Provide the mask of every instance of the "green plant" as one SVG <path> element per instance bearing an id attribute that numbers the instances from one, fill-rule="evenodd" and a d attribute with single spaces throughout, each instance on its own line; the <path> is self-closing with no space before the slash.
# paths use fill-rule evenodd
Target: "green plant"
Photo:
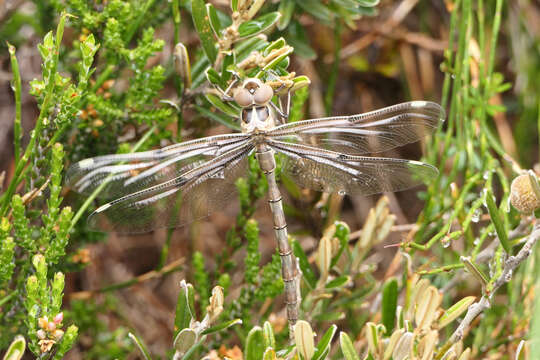
<path id="1" fill-rule="evenodd" d="M 430 3 L 398 1 L 394 4 L 368 0 L 285 0 L 278 2 L 258 0 L 207 1 L 199 0 L 113 0 L 109 1 L 35 0 L 35 6 L 0 11 L 0 47 L 11 67 L 14 111 L 12 169 L 0 183 L 0 349 L 6 350 L 5 359 L 20 359 L 27 349 L 40 359 L 60 359 L 70 350 L 94 359 L 126 358 L 135 350 L 144 358 L 207 359 L 416 359 L 534 359 L 538 329 L 538 252 L 534 247 L 540 235 L 534 215 L 539 201 L 537 174 L 533 169 L 538 159 L 538 45 L 538 36 L 530 31 L 537 8 L 530 2 L 468 0 L 446 1 L 448 15 Z M 300 319 L 295 327 L 295 338 L 289 341 L 280 296 L 283 290 L 279 256 L 267 242 L 272 233 L 256 205 L 267 193 L 267 184 L 255 158 L 250 158 L 247 174 L 236 182 L 238 213 L 212 228 L 223 241 L 206 246 L 205 225 L 192 231 L 188 240 L 168 229 L 155 254 L 144 246 L 140 270 L 129 268 L 141 258 L 117 238 L 89 232 L 83 219 L 109 194 L 98 187 L 85 201 L 62 187 L 65 167 L 88 156 L 153 149 L 213 131 L 236 131 L 239 106 L 220 97 L 236 76 L 261 78 L 275 89 L 291 88 L 293 96 L 289 121 L 350 111 L 358 97 L 366 108 L 410 96 L 416 85 L 406 64 L 412 48 L 417 54 L 419 78 L 430 74 L 425 59 L 437 63 L 440 32 L 448 42 L 442 58 L 442 104 L 448 111 L 447 122 L 425 144 L 426 159 L 441 171 L 418 196 L 425 206 L 416 219 L 406 196 L 382 197 L 368 210 L 337 195 L 328 196 L 305 191 L 281 173 L 281 158 L 276 171 L 286 190 L 284 205 L 292 231 L 290 241 L 302 273 Z M 30 94 L 38 110 L 33 131 L 24 135 L 25 93 L 28 67 L 18 51 L 40 38 L 41 75 L 30 82 Z M 106 258 L 122 258 L 106 272 L 125 275 L 88 280 L 86 270 L 109 264 L 92 258 L 92 250 L 110 240 Z M 170 282 L 179 271 L 186 282 Z M 126 302 L 132 295 L 144 306 Z M 388 99 L 370 88 L 382 88 Z M 141 290 L 148 303 L 135 296 Z M 29 40 L 24 37 L 29 27 L 33 32 Z"/>

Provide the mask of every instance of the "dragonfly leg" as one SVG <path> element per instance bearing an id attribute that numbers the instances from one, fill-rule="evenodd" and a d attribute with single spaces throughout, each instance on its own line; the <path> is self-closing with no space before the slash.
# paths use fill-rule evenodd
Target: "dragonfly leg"
<path id="1" fill-rule="evenodd" d="M 265 172 L 269 187 L 269 204 L 272 211 L 275 233 L 278 245 L 282 268 L 282 277 L 284 282 L 285 290 L 287 316 L 289 325 L 289 333 L 291 340 L 294 336 L 294 325 L 298 319 L 299 306 L 301 298 L 299 285 L 301 273 L 298 269 L 296 260 L 288 240 L 287 226 L 283 209 L 282 199 L 275 177 L 275 159 L 272 150 L 266 150 L 256 153 L 262 170 Z"/>
<path id="2" fill-rule="evenodd" d="M 235 72 L 234 73 L 233 71 L 234 79 L 230 84 L 225 91 L 220 88 L 219 86 L 215 85 L 212 86 L 221 94 L 223 102 L 224 101 L 233 101 L 234 99 L 229 93 L 233 87 L 237 84 L 240 79 L 239 75 Z"/>

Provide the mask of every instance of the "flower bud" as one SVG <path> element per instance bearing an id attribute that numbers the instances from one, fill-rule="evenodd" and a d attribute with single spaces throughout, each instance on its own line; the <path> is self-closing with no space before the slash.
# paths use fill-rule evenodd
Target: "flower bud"
<path id="1" fill-rule="evenodd" d="M 55 330 L 56 330 L 56 326 L 55 322 L 49 322 L 47 328 L 47 330 L 51 331 L 51 332 Z"/>
<path id="2" fill-rule="evenodd" d="M 47 329 L 48 327 L 48 319 L 46 316 L 38 319 L 38 326 L 42 329 Z"/>
<path id="3" fill-rule="evenodd" d="M 46 333 L 43 329 L 39 329 L 37 332 L 37 337 L 41 340 L 42 340 L 46 339 Z"/>
<path id="4" fill-rule="evenodd" d="M 535 210 L 540 207 L 540 189 L 535 174 L 531 171 L 527 174 L 523 174 L 517 177 L 513 180 L 511 185 L 510 200 L 511 204 L 520 212 L 524 214 L 530 214 Z"/>
<path id="5" fill-rule="evenodd" d="M 53 318 L 54 323 L 58 324 L 62 323 L 63 319 L 63 312 L 61 312 L 57 314 L 54 318 L 54 320 Z"/>
<path id="6" fill-rule="evenodd" d="M 64 333 L 64 331 L 60 329 L 56 329 L 53 333 L 53 336 L 56 341 L 58 341 L 63 337 Z"/>

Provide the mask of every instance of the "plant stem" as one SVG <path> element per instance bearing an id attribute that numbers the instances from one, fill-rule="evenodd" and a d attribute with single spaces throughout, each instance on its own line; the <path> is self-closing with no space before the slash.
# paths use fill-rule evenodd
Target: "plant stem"
<path id="1" fill-rule="evenodd" d="M 13 136 L 14 138 L 14 152 L 15 166 L 16 168 L 20 159 L 21 143 L 22 130 L 21 125 L 21 80 L 18 62 L 15 53 L 15 47 L 8 43 L 9 52 L 10 54 L 11 64 L 13 76 L 13 82 L 12 84 L 14 92 L 15 100 L 15 107 L 14 132 Z"/>

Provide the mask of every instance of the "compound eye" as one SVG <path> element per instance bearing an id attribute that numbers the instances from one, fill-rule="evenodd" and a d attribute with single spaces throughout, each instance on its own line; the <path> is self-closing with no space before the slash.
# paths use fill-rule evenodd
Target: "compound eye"
<path id="1" fill-rule="evenodd" d="M 233 97 L 236 102 L 242 107 L 246 107 L 252 104 L 253 102 L 253 96 L 247 89 L 243 88 L 238 88 L 235 92 Z"/>
<path id="2" fill-rule="evenodd" d="M 257 105 L 263 105 L 270 101 L 274 93 L 273 89 L 270 85 L 266 84 L 263 84 L 255 91 L 254 96 L 254 100 Z"/>

